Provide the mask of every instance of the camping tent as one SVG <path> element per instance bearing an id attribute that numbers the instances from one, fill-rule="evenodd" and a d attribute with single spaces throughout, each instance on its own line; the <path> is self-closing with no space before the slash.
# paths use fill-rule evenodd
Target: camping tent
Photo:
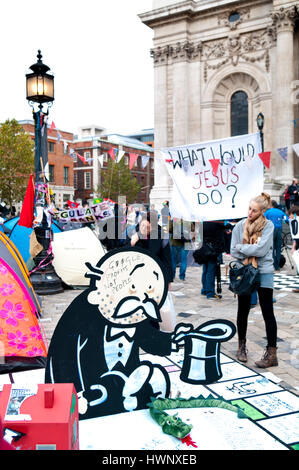
<path id="1" fill-rule="evenodd" d="M 30 369 L 41 368 L 45 366 L 47 351 L 40 328 L 38 318 L 41 312 L 40 306 L 29 278 L 29 274 L 23 259 L 17 249 L 8 237 L 4 233 L 0 232 L 0 373 L 15 372 Z"/>
<path id="2" fill-rule="evenodd" d="M 4 229 L 11 232 L 7 234 L 16 247 L 20 253 L 26 264 L 30 258 L 30 253 L 29 249 L 30 245 L 30 236 L 33 229 L 18 225 L 19 217 L 15 217 L 5 221 L 3 225 Z M 62 228 L 53 220 L 52 227 L 53 233 L 62 232 Z"/>
<path id="3" fill-rule="evenodd" d="M 88 262 L 95 265 L 105 253 L 105 251 L 101 243 L 94 232 L 89 227 L 86 227 L 75 230 L 54 233 L 54 239 L 52 243 L 52 250 L 54 255 L 54 259 L 52 263 L 58 276 L 62 279 L 65 284 L 76 287 L 89 285 L 89 279 L 85 278 L 85 274 L 88 270 L 85 263 Z"/>

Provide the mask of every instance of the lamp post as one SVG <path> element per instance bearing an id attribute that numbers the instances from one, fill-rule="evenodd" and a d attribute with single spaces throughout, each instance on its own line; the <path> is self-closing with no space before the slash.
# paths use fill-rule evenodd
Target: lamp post
<path id="1" fill-rule="evenodd" d="M 264 122 L 264 115 L 260 112 L 257 117 L 257 124 L 258 130 L 259 128 L 261 142 L 262 152 L 264 152 L 264 136 L 263 132 Z"/>
<path id="2" fill-rule="evenodd" d="M 35 126 L 35 161 L 34 165 L 35 177 L 35 189 L 34 212 L 39 214 L 39 221 L 34 230 L 37 240 L 43 248 L 34 259 L 35 267 L 32 271 L 31 276 L 32 285 L 38 294 L 53 294 L 63 291 L 62 280 L 58 277 L 52 264 L 53 256 L 49 249 L 52 235 L 51 223 L 47 217 L 47 210 L 50 204 L 49 189 L 47 182 L 46 174 L 48 170 L 48 154 L 47 125 L 45 117 L 48 116 L 49 108 L 52 104 L 54 100 L 54 78 L 53 74 L 49 73 L 50 68 L 42 62 L 41 50 L 38 50 L 37 58 L 37 62 L 30 67 L 30 72 L 26 74 L 26 97 L 32 109 Z M 38 191 L 42 184 L 44 192 Z"/>

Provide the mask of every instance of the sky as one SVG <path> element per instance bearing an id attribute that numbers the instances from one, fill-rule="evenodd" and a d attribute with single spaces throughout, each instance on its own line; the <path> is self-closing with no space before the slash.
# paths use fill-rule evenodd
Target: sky
<path id="1" fill-rule="evenodd" d="M 29 72 L 29 67 L 37 61 L 37 50 L 41 50 L 44 63 L 49 66 L 54 75 L 55 101 L 49 112 L 49 123 L 53 121 L 58 129 L 77 133 L 80 126 L 97 125 L 103 127 L 109 132 L 128 133 L 144 129 L 153 128 L 154 109 L 153 62 L 149 52 L 153 45 L 153 31 L 142 23 L 137 14 L 152 10 L 152 0 L 53 0 L 45 2 L 38 0 L 10 0 L 2 5 L 1 16 L 0 41 L 1 45 L 0 106 L 0 122 L 14 118 L 18 120 L 32 119 L 32 111 L 26 98 L 25 74 Z"/>

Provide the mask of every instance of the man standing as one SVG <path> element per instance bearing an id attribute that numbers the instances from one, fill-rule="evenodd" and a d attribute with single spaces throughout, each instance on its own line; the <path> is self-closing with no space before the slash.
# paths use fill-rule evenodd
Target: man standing
<path id="1" fill-rule="evenodd" d="M 170 241 L 171 246 L 172 268 L 173 280 L 176 275 L 176 268 L 179 261 L 179 276 L 180 280 L 184 281 L 186 273 L 187 265 L 187 261 L 188 251 L 185 247 L 185 243 L 190 243 L 192 237 L 191 232 L 186 229 L 186 227 L 184 231 L 184 225 L 182 219 L 175 219 L 170 221 L 169 228 L 169 232 L 171 236 Z"/>
<path id="2" fill-rule="evenodd" d="M 292 183 L 288 188 L 288 192 L 290 196 L 290 207 L 294 205 L 298 205 L 299 203 L 299 191 L 298 180 L 296 179 L 294 179 Z"/>
<path id="3" fill-rule="evenodd" d="M 215 287 L 215 282 L 217 278 L 217 265 L 220 269 L 220 265 L 222 258 L 222 254 L 225 250 L 225 240 L 224 236 L 225 228 L 224 223 L 220 221 L 208 221 L 203 223 L 203 248 L 206 243 L 211 245 L 215 252 L 203 265 L 202 274 L 202 285 L 201 294 L 206 296 L 210 300 L 219 300 L 222 296 L 216 294 Z"/>
<path id="4" fill-rule="evenodd" d="M 169 201 L 164 201 L 163 204 L 163 206 L 161 210 L 161 219 L 162 227 L 168 226 L 167 227 L 168 229 L 169 218 L 170 214 L 169 209 Z"/>
<path id="5" fill-rule="evenodd" d="M 274 226 L 273 243 L 273 251 L 274 269 L 279 272 L 280 269 L 281 248 L 282 244 L 282 224 L 289 219 L 288 217 L 282 210 L 278 209 L 278 205 L 276 201 L 272 199 L 271 206 L 264 214 L 267 219 L 272 221 Z"/>

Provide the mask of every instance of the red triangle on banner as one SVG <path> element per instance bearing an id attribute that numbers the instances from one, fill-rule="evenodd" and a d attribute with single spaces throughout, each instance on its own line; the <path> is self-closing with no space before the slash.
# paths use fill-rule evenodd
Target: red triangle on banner
<path id="1" fill-rule="evenodd" d="M 114 161 L 115 161 L 115 157 L 114 150 L 113 148 L 109 148 L 111 149 L 107 152 Z"/>
<path id="2" fill-rule="evenodd" d="M 270 161 L 271 153 L 270 151 L 268 152 L 263 152 L 258 154 L 258 155 L 264 164 L 267 168 L 270 168 Z"/>
<path id="3" fill-rule="evenodd" d="M 131 170 L 134 164 L 138 157 L 138 154 L 133 153 L 129 153 L 129 166 L 130 170 Z"/>
<path id="4" fill-rule="evenodd" d="M 211 163 L 212 168 L 213 172 L 212 170 L 214 176 L 218 175 L 217 174 L 218 168 L 220 163 L 220 159 L 211 159 L 210 161 L 209 159 L 210 165 Z"/>
<path id="5" fill-rule="evenodd" d="M 33 179 L 33 175 L 30 175 L 29 183 L 28 184 L 25 195 L 20 216 L 18 223 L 18 225 L 23 226 L 28 228 L 32 228 L 33 221 L 34 215 L 34 197 L 35 195 Z"/>

